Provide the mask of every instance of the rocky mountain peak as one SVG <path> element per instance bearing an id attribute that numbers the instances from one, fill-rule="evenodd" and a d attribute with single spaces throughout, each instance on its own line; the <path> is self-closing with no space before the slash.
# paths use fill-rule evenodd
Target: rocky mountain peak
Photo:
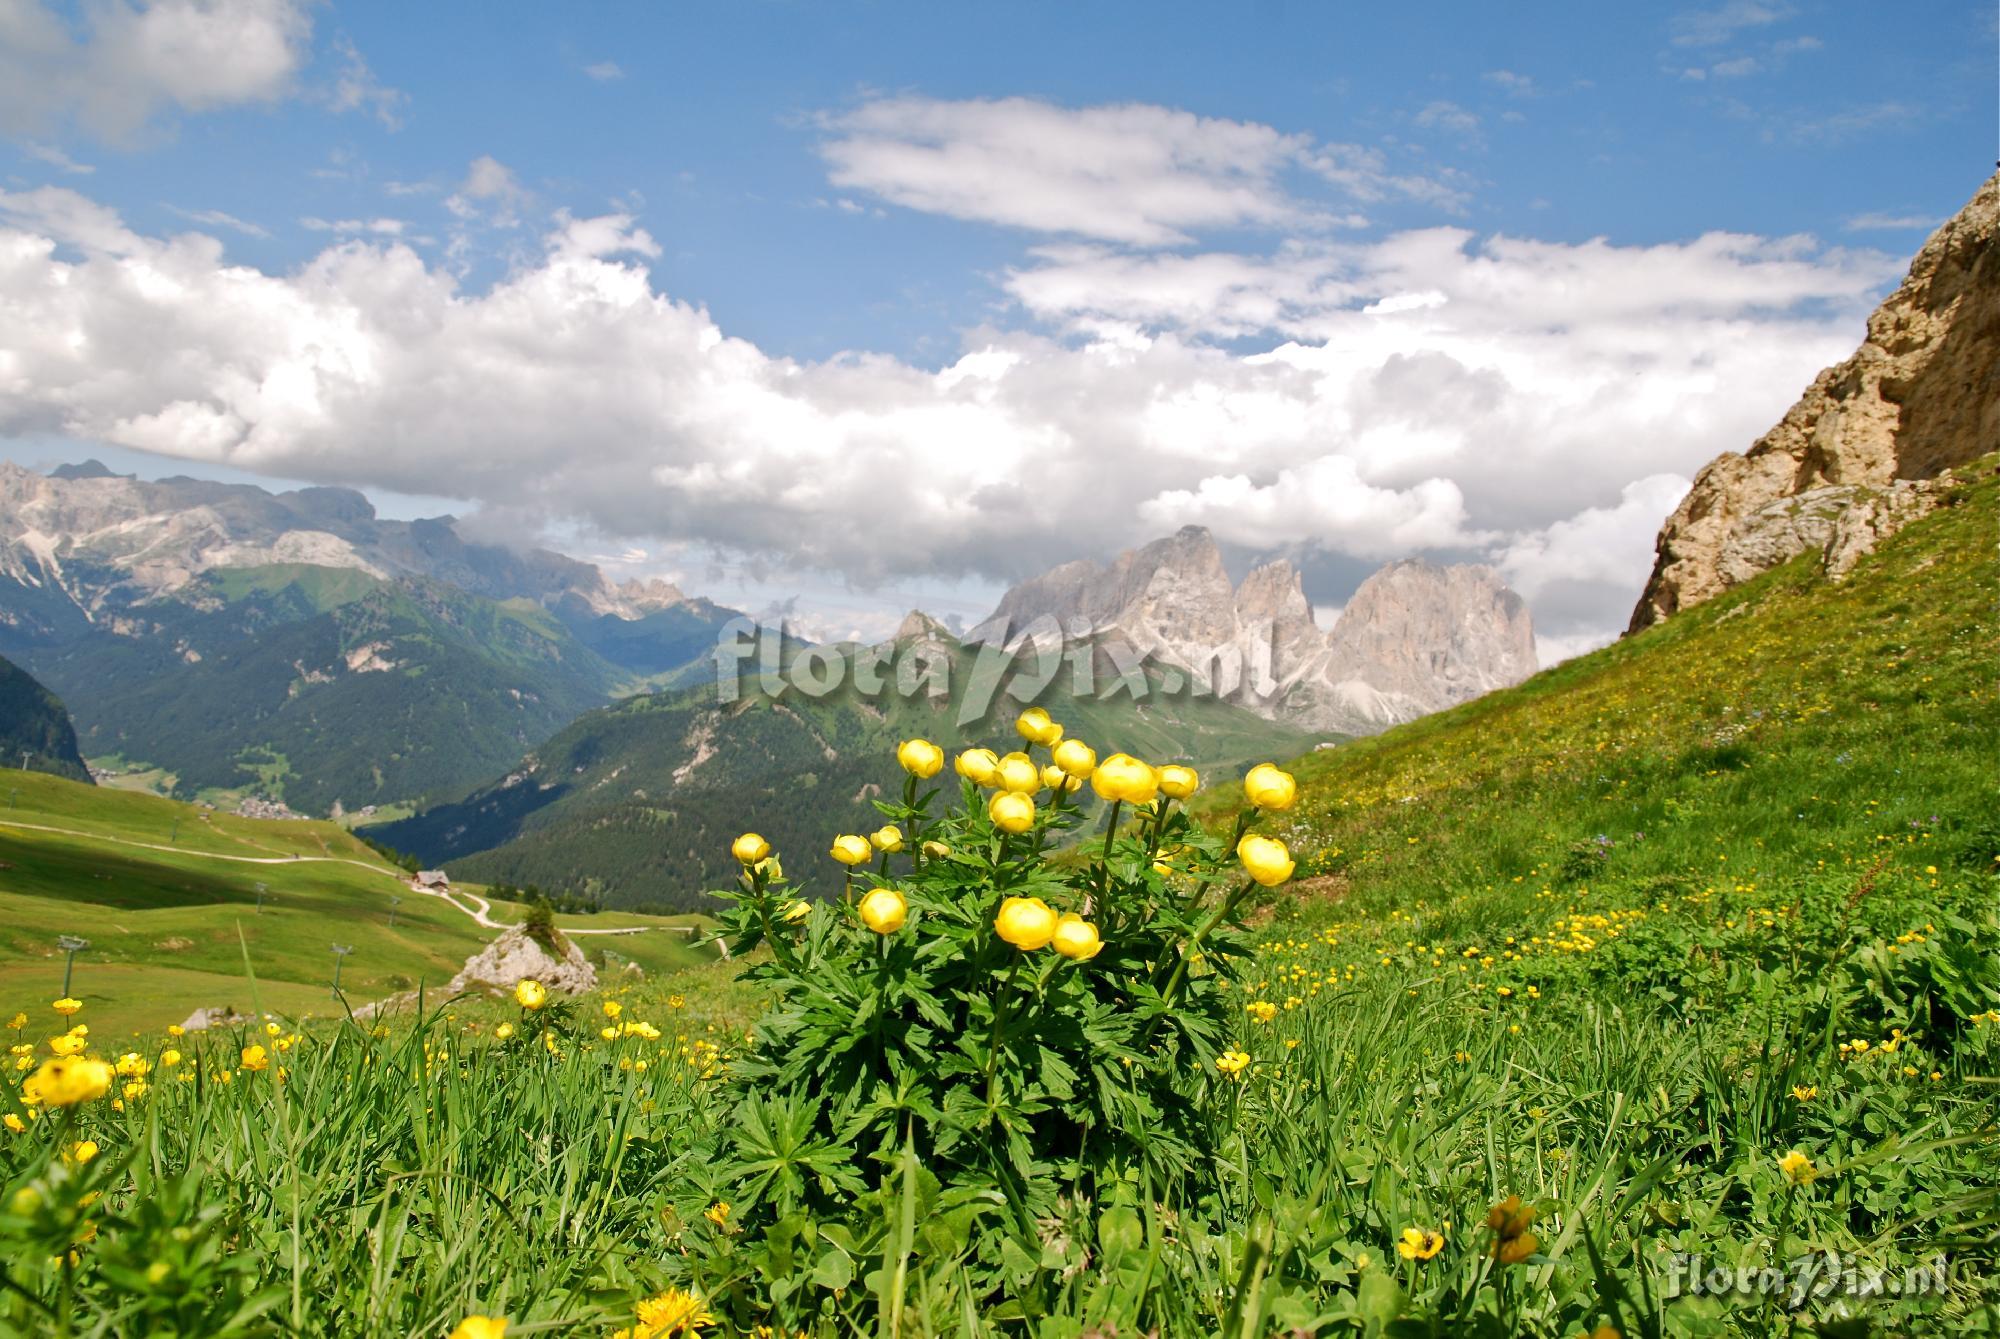
<path id="1" fill-rule="evenodd" d="M 1807 551 L 1820 551 L 1826 573 L 1836 578 L 1884 537 L 1934 506 L 1941 474 L 2000 446 L 2000 174 L 1994 175 L 1919 250 L 1904 281 L 1869 317 L 1864 340 L 1853 356 L 1822 372 L 1779 422 L 1743 454 L 1726 453 L 1705 466 L 1658 536 L 1655 568 L 1630 621 L 1634 633 Z"/>

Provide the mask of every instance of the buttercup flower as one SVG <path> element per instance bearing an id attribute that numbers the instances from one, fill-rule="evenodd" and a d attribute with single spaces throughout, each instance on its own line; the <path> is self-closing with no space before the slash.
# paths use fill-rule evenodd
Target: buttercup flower
<path id="1" fill-rule="evenodd" d="M 531 978 L 525 978 L 516 983 L 514 990 L 514 996 L 520 1006 L 531 1011 L 541 1009 L 547 1000 L 547 989 L 540 982 Z"/>
<path id="2" fill-rule="evenodd" d="M 1283 842 L 1276 839 L 1252 834 L 1243 838 L 1238 847 L 1238 856 L 1250 877 L 1262 886 L 1273 887 L 1288 880 L 1294 872 L 1295 864 Z"/>
<path id="3" fill-rule="evenodd" d="M 65 996 L 52 1002 L 51 1007 L 58 1013 L 66 1017 L 72 1016 L 83 1008 L 82 1002 L 74 998 Z"/>
<path id="4" fill-rule="evenodd" d="M 881 851 L 890 853 L 899 852 L 904 848 L 904 839 L 899 827 L 894 824 L 886 824 L 871 834 L 869 840 L 874 847 Z"/>
<path id="5" fill-rule="evenodd" d="M 1027 831 L 1032 827 L 1035 815 L 1035 805 L 1031 795 L 1009 791 L 999 791 L 991 797 L 988 804 L 989 816 L 994 825 L 1004 832 L 1017 835 Z"/>
<path id="6" fill-rule="evenodd" d="M 1271 764 L 1265 763 L 1254 767 L 1246 776 L 1243 784 L 1246 798 L 1257 808 L 1275 811 L 1284 811 L 1292 808 L 1296 799 L 1297 790 L 1295 778 Z"/>
<path id="7" fill-rule="evenodd" d="M 451 1332 L 447 1339 L 503 1339 L 509 1322 L 505 1317 L 492 1317 L 474 1314 L 466 1316 Z"/>
<path id="8" fill-rule="evenodd" d="M 901 742 L 896 751 L 897 762 L 906 772 L 921 779 L 928 779 L 934 776 L 942 769 L 944 758 L 943 750 L 930 741 L 918 737 Z"/>
<path id="9" fill-rule="evenodd" d="M 907 903 L 901 894 L 890 888 L 876 888 L 868 893 L 860 902 L 859 913 L 864 924 L 877 934 L 888 935 L 901 928 L 907 916 Z"/>
<path id="10" fill-rule="evenodd" d="M 1076 961 L 1086 961 L 1098 954 L 1103 946 L 1097 927 L 1074 913 L 1066 913 L 1059 918 L 1053 934 L 1052 945 L 1057 953 Z"/>
<path id="11" fill-rule="evenodd" d="M 1159 770 L 1159 783 L 1161 792 L 1173 799 L 1186 799 L 1195 792 L 1199 784 L 1199 775 L 1194 769 L 1180 765 L 1166 765 Z"/>
<path id="12" fill-rule="evenodd" d="M 1231 1049 L 1225 1051 L 1217 1057 L 1215 1064 L 1218 1071 L 1231 1076 L 1236 1076 L 1251 1063 L 1251 1057 L 1243 1051 Z"/>
<path id="13" fill-rule="evenodd" d="M 494 1035 L 496 1040 L 504 1042 L 512 1038 L 516 1029 L 512 1023 L 502 1023 L 495 1030 Z"/>
<path id="14" fill-rule="evenodd" d="M 1778 1165 L 1788 1182 L 1794 1185 L 1810 1184 L 1817 1177 L 1818 1171 L 1810 1157 L 1798 1149 L 1792 1149 L 1778 1159 Z"/>
<path id="15" fill-rule="evenodd" d="M 87 1139 L 73 1144 L 62 1152 L 62 1160 L 67 1164 L 80 1166 L 87 1163 L 98 1155 L 100 1147 L 96 1141 Z"/>
<path id="16" fill-rule="evenodd" d="M 1428 1261 L 1439 1253 L 1444 1243 L 1443 1234 L 1431 1230 L 1412 1227 L 1403 1230 L 1399 1237 L 1396 1248 L 1399 1255 L 1405 1260 Z"/>
<path id="17" fill-rule="evenodd" d="M 268 1067 L 269 1059 L 267 1049 L 261 1045 L 252 1045 L 241 1048 L 240 1061 L 242 1069 L 254 1072 L 262 1071 Z"/>
<path id="18" fill-rule="evenodd" d="M 1108 801 L 1122 801 L 1137 805 L 1149 803 L 1155 798 L 1159 784 L 1158 775 L 1152 767 L 1140 760 L 1119 752 L 1101 762 L 1091 776 L 1092 787 L 1099 797 Z"/>
<path id="19" fill-rule="evenodd" d="M 1063 727 L 1052 720 L 1046 710 L 1039 707 L 1032 707 L 1020 714 L 1016 721 L 1016 730 L 1025 740 L 1046 746 L 1054 746 L 1063 736 Z"/>
<path id="20" fill-rule="evenodd" d="M 1535 1216 L 1535 1209 L 1522 1201 L 1518 1195 L 1511 1195 L 1491 1208 L 1485 1220 L 1485 1226 L 1496 1234 L 1491 1253 L 1503 1265 L 1520 1263 L 1535 1253 L 1539 1245 L 1537 1235 L 1529 1230 Z"/>
<path id="21" fill-rule="evenodd" d="M 44 1061 L 39 1070 L 25 1082 L 22 1096 L 32 1104 L 50 1107 L 67 1107 L 102 1097 L 109 1089 L 114 1077 L 112 1066 L 102 1061 L 82 1058 L 59 1057 Z"/>
<path id="22" fill-rule="evenodd" d="M 753 866 L 764 860 L 770 854 L 771 848 L 767 840 L 755 832 L 747 832 L 738 837 L 732 844 L 731 850 L 734 857 L 747 866 Z"/>
<path id="23" fill-rule="evenodd" d="M 1024 951 L 1035 951 L 1047 946 L 1054 937 L 1058 921 L 1057 915 L 1042 899 L 1011 896 L 1003 900 L 995 921 L 996 932 L 1002 940 Z"/>
<path id="24" fill-rule="evenodd" d="M 853 866 L 865 863 L 872 857 L 872 845 L 866 837 L 850 834 L 835 837 L 830 853 L 835 860 L 845 865 Z"/>
<path id="25" fill-rule="evenodd" d="M 1095 751 L 1080 739 L 1070 738 L 1060 742 L 1053 751 L 1053 763 L 1070 776 L 1079 779 L 1087 779 L 1095 769 L 1097 761 Z"/>
<path id="26" fill-rule="evenodd" d="M 1268 1023 L 1272 1021 L 1278 1011 L 1278 1005 L 1269 1001 L 1258 1000 L 1246 1005 L 1246 1012 L 1259 1023 Z"/>
<path id="27" fill-rule="evenodd" d="M 996 773 L 996 782 L 1003 790 L 1031 795 L 1040 789 L 1042 782 L 1041 771 L 1025 753 L 1015 752 L 1006 755 L 999 760 Z"/>
<path id="28" fill-rule="evenodd" d="M 49 1045 L 52 1052 L 59 1057 L 73 1057 L 81 1054 L 88 1046 L 87 1040 L 81 1035 L 74 1033 L 69 1033 L 50 1039 Z"/>
<path id="29" fill-rule="evenodd" d="M 985 786 L 993 783 L 998 767 L 998 758 L 991 749 L 975 748 L 960 753 L 954 761 L 954 768 L 959 775 L 973 781 L 976 785 Z"/>

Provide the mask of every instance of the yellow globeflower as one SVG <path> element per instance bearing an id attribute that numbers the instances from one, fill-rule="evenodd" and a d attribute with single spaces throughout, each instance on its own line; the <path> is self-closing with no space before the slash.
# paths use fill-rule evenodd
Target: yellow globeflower
<path id="1" fill-rule="evenodd" d="M 999 759 L 996 774 L 997 784 L 1006 791 L 1032 795 L 1042 787 L 1042 772 L 1024 752 L 1012 752 Z"/>
<path id="2" fill-rule="evenodd" d="M 65 1107 L 100 1098 L 110 1089 L 114 1076 L 112 1066 L 99 1060 L 81 1058 L 57 1057 L 44 1062 L 36 1073 L 26 1080 L 22 1094 L 24 1100 L 35 1105 L 54 1107 Z"/>
<path id="3" fill-rule="evenodd" d="M 954 767 L 959 775 L 973 781 L 976 785 L 985 786 L 993 784 L 998 768 L 998 758 L 990 748 L 974 748 L 960 753 L 954 761 Z"/>
<path id="4" fill-rule="evenodd" d="M 934 776 L 942 769 L 944 758 L 943 750 L 929 740 L 914 738 L 900 743 L 896 752 L 898 762 L 906 772 L 921 779 L 927 779 Z"/>
<path id="5" fill-rule="evenodd" d="M 159 1058 L 159 1062 L 162 1067 L 170 1068 L 178 1066 L 181 1062 L 182 1056 L 178 1050 L 170 1049 L 163 1050 Z"/>
<path id="6" fill-rule="evenodd" d="M 907 904 L 901 893 L 889 888 L 878 888 L 869 892 L 860 902 L 859 913 L 864 925 L 879 935 L 893 934 L 904 925 L 907 914 Z"/>
<path id="7" fill-rule="evenodd" d="M 1291 810 L 1295 802 L 1297 791 L 1295 778 L 1272 764 L 1266 763 L 1255 767 L 1245 776 L 1244 789 L 1246 797 L 1257 808 L 1275 811 Z"/>
<path id="8" fill-rule="evenodd" d="M 1794 1185 L 1808 1184 L 1817 1178 L 1818 1171 L 1810 1157 L 1797 1149 L 1793 1149 L 1778 1159 L 1778 1165 L 1788 1181 Z"/>
<path id="9" fill-rule="evenodd" d="M 747 832 L 738 837 L 732 844 L 731 850 L 734 857 L 747 866 L 754 866 L 770 855 L 771 848 L 767 840 L 755 832 Z"/>
<path id="10" fill-rule="evenodd" d="M 1052 946 L 1059 955 L 1078 961 L 1086 961 L 1094 957 L 1101 951 L 1103 944 L 1096 926 L 1073 913 L 1066 913 L 1059 918 L 1053 935 Z"/>
<path id="11" fill-rule="evenodd" d="M 446 1339 L 503 1339 L 509 1322 L 505 1317 L 492 1317 L 476 1314 L 466 1316 Z"/>
<path id="12" fill-rule="evenodd" d="M 1022 737 L 1030 742 L 1053 747 L 1063 736 L 1063 726 L 1054 722 L 1043 708 L 1031 707 L 1017 717 L 1016 730 Z"/>
<path id="13" fill-rule="evenodd" d="M 494 1035 L 496 1040 L 503 1042 L 510 1040 L 514 1035 L 516 1030 L 513 1023 L 502 1023 L 495 1030 Z"/>
<path id="14" fill-rule="evenodd" d="M 945 842 L 934 840 L 928 840 L 923 843 L 923 850 L 925 854 L 933 858 L 941 858 L 948 857 L 951 853 L 951 849 Z"/>
<path id="15" fill-rule="evenodd" d="M 1428 1229 L 1411 1227 L 1403 1230 L 1396 1245 L 1397 1252 L 1404 1260 L 1427 1261 L 1439 1254 L 1445 1240 L 1441 1233 Z"/>
<path id="16" fill-rule="evenodd" d="M 65 996 L 52 1002 L 51 1007 L 58 1013 L 66 1017 L 71 1016 L 80 1011 L 83 1006 L 82 1002 L 74 998 Z"/>
<path id="17" fill-rule="evenodd" d="M 242 1069 L 254 1072 L 262 1071 L 268 1067 L 269 1059 L 265 1046 L 255 1044 L 241 1048 L 240 1061 Z"/>
<path id="18" fill-rule="evenodd" d="M 1027 794 L 1004 790 L 995 793 L 989 800 L 989 816 L 994 825 L 1006 833 L 1018 835 L 1029 830 L 1034 822 L 1036 810 L 1033 798 Z"/>
<path id="19" fill-rule="evenodd" d="M 1194 769 L 1179 765 L 1166 765 L 1159 770 L 1159 784 L 1161 792 L 1173 799 L 1186 799 L 1195 792 L 1199 784 L 1199 775 Z"/>
<path id="20" fill-rule="evenodd" d="M 1159 784 L 1159 775 L 1149 764 L 1123 753 L 1117 753 L 1099 763 L 1090 780 L 1094 791 L 1102 798 L 1109 801 L 1121 801 L 1138 805 L 1149 803 L 1155 798 Z"/>
<path id="21" fill-rule="evenodd" d="M 872 857 L 872 846 L 866 837 L 851 834 L 837 837 L 834 841 L 830 853 L 835 860 L 845 865 L 854 866 L 867 862 Z"/>
<path id="22" fill-rule="evenodd" d="M 869 840 L 874 847 L 881 851 L 891 853 L 900 852 L 904 846 L 904 839 L 899 827 L 893 824 L 887 824 L 870 834 Z"/>
<path id="23" fill-rule="evenodd" d="M 1238 848 L 1238 855 L 1247 873 L 1260 885 L 1272 887 L 1283 883 L 1291 877 L 1296 866 L 1283 841 L 1253 834 L 1244 837 Z"/>
<path id="24" fill-rule="evenodd" d="M 531 978 L 525 978 L 517 982 L 514 991 L 514 995 L 519 1005 L 528 1010 L 538 1010 L 543 1007 L 547 999 L 547 990 L 543 984 Z"/>
<path id="25" fill-rule="evenodd" d="M 1058 765 L 1051 763 L 1041 768 L 1041 777 L 1043 785 L 1052 790 L 1063 792 L 1074 792 L 1082 786 L 1082 780 L 1066 771 Z"/>
<path id="26" fill-rule="evenodd" d="M 1042 899 L 1011 896 L 1003 901 L 996 917 L 995 929 L 1002 940 L 1024 951 L 1035 951 L 1047 946 L 1054 937 L 1058 923 L 1058 916 Z"/>
<path id="27" fill-rule="evenodd" d="M 1096 752 L 1080 739 L 1070 738 L 1062 741 L 1053 750 L 1053 763 L 1074 778 L 1087 779 L 1095 769 L 1097 761 Z"/>

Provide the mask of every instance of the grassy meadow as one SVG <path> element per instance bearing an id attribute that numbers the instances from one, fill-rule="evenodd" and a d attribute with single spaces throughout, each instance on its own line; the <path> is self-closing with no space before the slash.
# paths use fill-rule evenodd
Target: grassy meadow
<path id="1" fill-rule="evenodd" d="M 908 848 L 845 876 L 821 849 L 777 852 L 813 908 L 771 867 L 751 863 L 721 917 L 741 952 L 575 1000 L 447 1003 L 372 1025 L 277 1022 L 238 1034 L 76 1042 L 120 1067 L 106 1094 L 67 1106 L 21 1099 L 74 1018 L 51 1013 L 45 974 L 23 998 L 0 1150 L 1 1325 L 19 1333 L 458 1335 L 598 1334 L 1184 1336 L 1973 1334 L 2000 1332 L 2000 800 L 1995 478 L 1990 459 L 1944 511 L 1904 531 L 1837 585 L 1802 560 L 1645 633 L 1441 716 L 1298 760 L 1296 803 L 1248 807 L 1241 786 L 1217 778 L 1185 806 L 1127 807 L 1117 841 L 1063 839 L 1101 815 L 1038 795 L 1033 827 L 1011 834 L 979 789 L 946 771 L 889 803 Z M 1049 940 L 995 909 L 1007 895 L 1093 918 L 1086 939 Z M 157 863 L 146 912 L 99 904 L 90 934 L 130 916 L 170 916 L 174 862 Z M 24 880 L 84 856 L 0 829 Z M 1236 825 L 1285 842 L 1292 880 L 1266 889 L 1268 847 L 1237 864 Z M 276 841 L 220 820 L 181 841 Z M 262 979 L 263 1007 L 286 1013 L 298 983 Z"/>

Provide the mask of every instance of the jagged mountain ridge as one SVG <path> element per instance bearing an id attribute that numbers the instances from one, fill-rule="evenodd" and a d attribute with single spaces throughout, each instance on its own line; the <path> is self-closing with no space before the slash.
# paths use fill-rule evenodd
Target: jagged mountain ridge
<path id="1" fill-rule="evenodd" d="M 1863 342 L 1851 357 L 1823 371 L 1779 423 L 1742 454 L 1725 453 L 1706 465 L 1658 535 L 1654 568 L 1628 628 L 1634 633 L 1802 554 L 1817 551 L 1827 575 L 1838 579 L 1885 537 L 1936 507 L 1943 492 L 1942 475 L 2000 446 L 2000 173 L 1996 173 L 1919 250 L 1904 281 L 1869 317 Z"/>
<path id="2" fill-rule="evenodd" d="M 1052 624 L 1071 636 L 1114 637 L 1135 651 L 1184 668 L 1225 697 L 1266 717 L 1330 734 L 1370 734 L 1525 679 L 1537 670 L 1532 621 L 1525 604 L 1489 567 L 1406 560 L 1389 564 L 1364 580 L 1331 629 L 1320 629 L 1296 568 L 1287 559 L 1264 563 L 1234 585 L 1211 533 L 1190 525 L 1105 563 L 1069 562 L 1013 587 L 971 636 L 1013 644 Z"/>

